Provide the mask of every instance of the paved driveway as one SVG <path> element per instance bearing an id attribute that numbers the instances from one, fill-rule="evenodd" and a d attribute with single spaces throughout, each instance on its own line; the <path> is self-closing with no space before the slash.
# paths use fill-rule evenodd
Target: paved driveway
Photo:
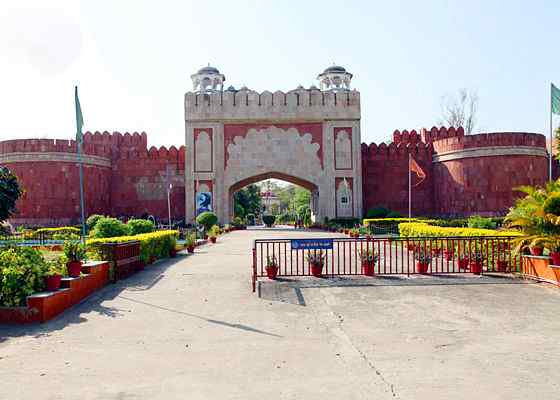
<path id="1" fill-rule="evenodd" d="M 254 237 L 289 237 L 294 232 L 262 230 L 230 233 L 216 245 L 200 248 L 197 255 L 159 263 L 120 284 L 109 286 L 56 320 L 39 326 L 0 328 L 0 399 L 321 399 L 558 399 L 560 391 L 560 291 L 546 286 L 496 278 L 393 278 L 286 281 L 278 284 L 262 282 L 260 298 L 250 292 L 250 244 Z M 315 236 L 308 232 L 296 236 Z"/>

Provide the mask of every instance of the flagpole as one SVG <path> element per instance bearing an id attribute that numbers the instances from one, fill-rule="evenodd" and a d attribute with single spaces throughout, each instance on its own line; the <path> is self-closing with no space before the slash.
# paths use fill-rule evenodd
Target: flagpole
<path id="1" fill-rule="evenodd" d="M 409 193 L 408 200 L 408 205 L 409 205 L 408 209 L 408 213 L 409 221 L 411 218 L 411 155 L 409 152 L 408 173 L 408 195 Z"/>
<path id="2" fill-rule="evenodd" d="M 168 187 L 167 192 L 167 196 L 168 214 L 168 222 L 169 228 L 167 229 L 172 229 L 171 226 L 171 219 L 170 202 L 170 192 L 171 190 L 169 186 Z"/>
<path id="3" fill-rule="evenodd" d="M 553 137 L 552 118 L 553 96 L 552 97 L 553 85 L 551 82 L 550 91 L 550 124 L 549 129 L 550 127 L 549 138 L 550 143 L 549 146 L 549 182 L 552 182 L 552 168 L 553 146 Z"/>
<path id="4" fill-rule="evenodd" d="M 85 245 L 86 230 L 85 225 L 84 198 L 84 192 L 83 171 L 82 148 L 82 140 L 77 140 L 77 156 L 79 168 L 79 174 L 80 196 L 81 221 L 82 227 L 82 241 Z M 76 134 L 77 138 L 81 138 L 82 134 L 81 130 L 82 128 L 81 124 L 82 118 L 78 116 L 78 107 L 76 107 L 76 124 L 77 130 Z M 78 99 L 78 89 L 75 85 L 75 99 Z"/>

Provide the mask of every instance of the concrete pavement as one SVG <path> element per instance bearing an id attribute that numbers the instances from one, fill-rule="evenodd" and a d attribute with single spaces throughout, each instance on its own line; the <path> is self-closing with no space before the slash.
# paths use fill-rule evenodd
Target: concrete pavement
<path id="1" fill-rule="evenodd" d="M 313 233 L 259 230 L 234 232 L 219 239 L 218 245 L 201 247 L 196 255 L 160 262 L 126 281 L 107 287 L 54 321 L 33 327 L 0 327 L 0 399 L 395 399 L 533 399 L 557 399 L 560 391 L 559 290 L 509 279 L 476 278 L 446 279 L 440 278 L 370 279 L 365 286 L 363 280 L 313 280 L 275 284 L 263 281 L 260 298 L 250 292 L 251 240 L 257 237 L 317 236 Z"/>

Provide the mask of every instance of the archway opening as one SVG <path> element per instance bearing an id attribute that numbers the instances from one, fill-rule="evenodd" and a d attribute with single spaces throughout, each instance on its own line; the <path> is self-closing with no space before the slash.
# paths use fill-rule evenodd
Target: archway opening
<path id="1" fill-rule="evenodd" d="M 254 176 L 240 181 L 230 187 L 229 195 L 230 201 L 230 221 L 238 223 L 242 222 L 248 225 L 263 225 L 263 216 L 274 215 L 275 224 L 284 225 L 292 225 L 297 224 L 302 225 L 314 223 L 318 200 L 318 189 L 316 185 L 304 179 L 274 172 Z"/>

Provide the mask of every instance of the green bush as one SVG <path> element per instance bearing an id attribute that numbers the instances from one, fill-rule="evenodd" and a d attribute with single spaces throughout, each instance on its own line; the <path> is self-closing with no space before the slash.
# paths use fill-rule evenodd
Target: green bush
<path id="1" fill-rule="evenodd" d="M 544 203 L 544 209 L 545 213 L 560 216 L 560 194 L 553 194 L 548 197 Z"/>
<path id="2" fill-rule="evenodd" d="M 490 218 L 486 218 L 479 216 L 469 216 L 467 225 L 469 228 L 490 229 L 495 229 L 496 227 L 496 223 Z"/>
<path id="3" fill-rule="evenodd" d="M 127 222 L 130 231 L 130 235 L 136 235 L 138 234 L 154 232 L 156 228 L 153 222 L 149 220 L 141 219 L 132 219 Z"/>
<path id="4" fill-rule="evenodd" d="M 45 237 L 56 239 L 55 236 L 62 239 L 57 240 L 63 240 L 72 236 L 76 236 L 81 237 L 81 229 L 74 227 L 66 226 L 68 227 L 48 228 L 42 228 L 38 229 L 31 233 L 31 238 L 38 238 L 42 236 Z"/>
<path id="5" fill-rule="evenodd" d="M 368 219 L 377 218 L 384 218 L 388 216 L 388 215 L 391 211 L 387 208 L 383 206 L 378 206 L 371 209 L 367 210 L 366 214 L 366 218 Z"/>
<path id="6" fill-rule="evenodd" d="M 129 227 L 118 219 L 114 218 L 107 217 L 103 217 L 98 220 L 93 231 L 92 231 L 90 236 L 97 238 L 109 238 L 123 236 L 127 236 L 130 234 Z"/>
<path id="7" fill-rule="evenodd" d="M 26 297 L 44 289 L 44 278 L 47 271 L 47 264 L 39 251 L 28 247 L 11 247 L 0 250 L 0 305 L 9 307 L 22 306 L 26 306 Z"/>
<path id="8" fill-rule="evenodd" d="M 108 250 L 105 243 L 121 243 L 133 241 L 140 241 L 140 259 L 146 264 L 152 256 L 158 258 L 165 258 L 169 256 L 171 249 L 175 249 L 178 231 L 172 230 L 165 230 L 149 233 L 141 234 L 133 236 L 124 236 L 118 237 L 89 239 L 87 242 L 88 254 L 88 258 L 95 260 L 109 260 Z"/>
<path id="9" fill-rule="evenodd" d="M 250 213 L 246 215 L 247 224 L 252 225 L 256 224 L 255 223 L 255 215 L 252 213 Z"/>
<path id="10" fill-rule="evenodd" d="M 232 221 L 231 225 L 237 228 L 239 228 L 245 226 L 242 219 L 239 217 L 234 217 L 233 221 Z"/>
<path id="11" fill-rule="evenodd" d="M 80 241 L 73 240 L 69 240 L 64 243 L 63 251 L 66 258 L 70 261 L 82 261 L 85 257 L 85 249 L 83 245 Z"/>
<path id="12" fill-rule="evenodd" d="M 207 232 L 212 226 L 217 224 L 218 220 L 217 216 L 213 212 L 207 211 L 208 212 L 204 212 L 197 216 L 196 221 L 199 225 L 203 225 L 205 228 Z"/>
<path id="13" fill-rule="evenodd" d="M 387 215 L 386 217 L 389 218 L 402 218 L 403 216 L 402 214 L 396 211 L 390 211 Z"/>
<path id="14" fill-rule="evenodd" d="M 263 219 L 264 224 L 268 227 L 272 227 L 274 225 L 276 218 L 276 216 L 272 215 L 263 215 L 262 219 Z"/>
<path id="15" fill-rule="evenodd" d="M 95 227 L 97 223 L 101 218 L 105 218 L 105 216 L 97 214 L 92 214 L 87 218 L 86 223 L 87 228 L 88 232 L 91 232 Z"/>

